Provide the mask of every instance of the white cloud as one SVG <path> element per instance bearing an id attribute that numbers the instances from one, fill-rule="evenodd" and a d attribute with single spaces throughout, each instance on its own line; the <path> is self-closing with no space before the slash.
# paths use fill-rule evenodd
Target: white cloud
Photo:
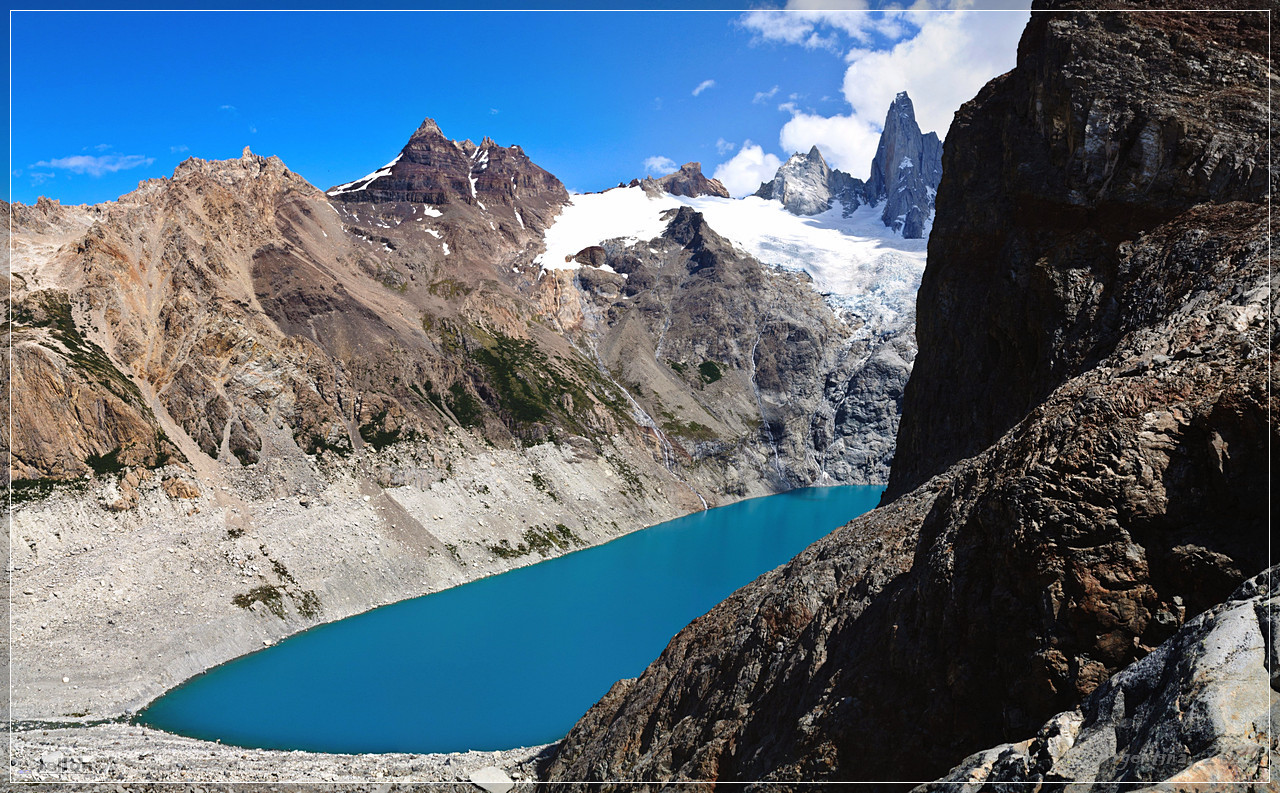
<path id="1" fill-rule="evenodd" d="M 773 154 L 764 152 L 761 146 L 752 144 L 749 140 L 744 142 L 738 153 L 728 161 L 717 166 L 712 177 L 718 179 L 735 198 L 754 193 L 762 183 L 772 180 L 781 164 L 781 160 Z"/>
<path id="2" fill-rule="evenodd" d="M 843 83 L 843 92 L 855 115 L 871 118 L 879 125 L 897 92 L 906 90 L 912 99 L 918 123 L 924 131 L 934 130 L 944 137 L 958 106 L 973 97 L 987 81 L 1015 67 L 1018 40 L 1030 14 L 1026 12 L 989 12 L 922 13 L 911 16 L 922 22 L 916 35 L 898 43 L 888 50 L 851 52 Z"/>
<path id="3" fill-rule="evenodd" d="M 718 153 L 723 155 L 735 149 L 736 147 L 736 143 L 728 141 L 721 137 L 716 142 L 715 146 Z"/>
<path id="4" fill-rule="evenodd" d="M 840 33 L 858 42 L 868 42 L 874 33 L 892 33 L 896 28 L 896 13 L 867 13 L 865 3 L 850 3 L 850 10 L 822 10 L 801 8 L 802 4 L 788 4 L 788 10 L 760 10 L 747 12 L 738 23 L 753 32 L 757 41 L 769 41 L 804 46 L 811 49 L 839 50 Z"/>
<path id="5" fill-rule="evenodd" d="M 224 104 L 219 106 L 220 110 L 234 113 L 237 112 L 237 108 L 233 105 L 228 104 Z"/>
<path id="6" fill-rule="evenodd" d="M 796 112 L 780 131 L 780 142 L 784 152 L 807 152 L 816 144 L 830 166 L 845 171 L 855 177 L 866 179 L 869 175 L 869 168 L 878 144 L 880 129 L 859 117 L 838 115 L 831 117 Z"/>
<path id="7" fill-rule="evenodd" d="M 645 159 L 643 165 L 645 170 L 648 175 L 665 175 L 676 171 L 678 167 L 676 163 L 670 158 L 663 156 L 652 156 Z"/>
<path id="8" fill-rule="evenodd" d="M 777 94 L 779 90 L 779 85 L 774 85 L 770 90 L 762 92 L 758 92 L 754 95 L 753 102 L 763 104 Z"/>
<path id="9" fill-rule="evenodd" d="M 180 144 L 178 145 L 169 146 L 171 153 L 182 153 L 188 151 L 188 146 Z"/>
<path id="10" fill-rule="evenodd" d="M 698 84 L 692 91 L 692 95 L 696 97 L 706 90 L 715 86 L 716 84 L 715 80 L 711 79 L 707 79 Z"/>
<path id="11" fill-rule="evenodd" d="M 757 40 L 842 51 L 847 65 L 841 88 L 849 109 L 832 117 L 804 112 L 791 102 L 781 104 L 778 109 L 793 114 L 779 134 L 783 151 L 806 151 L 816 143 L 831 165 L 865 179 L 887 111 L 897 92 L 908 91 L 922 132 L 935 131 L 944 138 L 956 109 L 975 95 L 987 81 L 1015 66 L 1017 43 L 1029 16 L 1024 0 L 1002 2 L 1022 7 L 1011 11 L 898 11 L 876 12 L 820 10 L 805 7 L 831 0 L 793 0 L 786 11 L 753 11 L 743 15 L 738 23 L 754 33 Z M 921 0 L 912 7 L 926 8 L 933 3 Z"/>
<path id="12" fill-rule="evenodd" d="M 154 162 L 154 158 L 138 155 L 108 155 L 98 156 L 76 155 L 67 157 L 34 163 L 31 167 L 42 167 L 67 170 L 79 174 L 87 174 L 94 177 L 142 166 L 149 166 Z"/>

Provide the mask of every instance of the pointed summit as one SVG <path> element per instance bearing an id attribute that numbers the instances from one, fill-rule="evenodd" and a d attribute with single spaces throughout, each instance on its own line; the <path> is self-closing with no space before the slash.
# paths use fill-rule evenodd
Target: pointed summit
<path id="1" fill-rule="evenodd" d="M 779 200 L 792 214 L 813 215 L 830 209 L 832 196 L 831 181 L 832 172 L 816 145 L 806 154 L 795 153 L 779 169 L 774 179 L 763 185 L 755 195 Z"/>
<path id="2" fill-rule="evenodd" d="M 440 127 L 431 117 L 426 117 L 411 137 L 410 140 L 426 137 L 444 137 Z"/>
<path id="3" fill-rule="evenodd" d="M 344 202 L 399 204 L 426 204 L 438 208 L 451 206 L 482 228 L 495 231 L 504 223 L 510 234 L 525 235 L 544 229 L 568 198 L 568 193 L 557 179 L 533 163 L 517 147 L 502 148 L 486 135 L 479 148 L 469 141 L 458 143 L 446 138 L 434 119 L 427 117 L 420 125 L 394 159 L 366 176 L 330 189 L 326 195 Z"/>
<path id="4" fill-rule="evenodd" d="M 941 176 L 941 144 L 936 134 L 923 135 L 915 119 L 913 105 L 906 91 L 897 94 L 889 109 L 867 184 L 868 199 L 873 203 L 885 202 L 881 218 L 885 224 L 902 232 L 904 237 L 918 238 L 923 235 L 925 221 L 932 212 L 934 196 Z"/>
<path id="5" fill-rule="evenodd" d="M 881 221 L 907 238 L 921 238 L 934 208 L 934 196 L 941 177 L 941 142 L 935 133 L 922 134 L 916 121 L 912 101 L 905 90 L 896 95 L 888 110 L 869 180 L 865 183 L 842 171 L 829 168 L 818 146 L 812 146 L 807 155 L 795 153 L 779 169 L 774 179 L 761 185 L 755 196 L 779 200 L 793 214 L 812 215 L 827 211 L 835 200 L 840 203 L 846 217 L 860 205 L 884 203 Z"/>

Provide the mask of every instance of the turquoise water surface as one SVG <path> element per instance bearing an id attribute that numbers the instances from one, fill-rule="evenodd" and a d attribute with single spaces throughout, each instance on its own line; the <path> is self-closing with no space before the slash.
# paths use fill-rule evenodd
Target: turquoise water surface
<path id="1" fill-rule="evenodd" d="M 206 672 L 159 698 L 138 715 L 138 722 L 171 732 L 248 747 L 336 752 L 440 752 L 502 749 L 557 741 L 618 679 L 638 676 L 682 627 L 755 577 L 787 561 L 810 543 L 877 504 L 882 488 L 847 486 L 807 489 L 745 501 L 672 520 L 595 547 L 320 626 Z"/>

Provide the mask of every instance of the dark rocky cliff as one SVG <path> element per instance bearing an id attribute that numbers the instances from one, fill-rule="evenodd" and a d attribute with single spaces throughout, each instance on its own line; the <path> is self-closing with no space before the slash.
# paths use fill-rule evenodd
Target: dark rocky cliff
<path id="1" fill-rule="evenodd" d="M 1266 22 L 1259 13 L 1227 16 L 1113 13 L 1030 27 L 1021 42 L 1018 69 L 994 82 L 958 112 L 948 138 L 927 267 L 920 287 L 917 333 L 919 355 L 905 395 L 895 462 L 886 501 L 905 493 L 952 464 L 983 449 L 1029 413 L 1056 386 L 1105 358 L 1123 335 L 1184 298 L 1206 274 L 1182 267 L 1155 279 L 1124 264 L 1130 243 L 1196 205 L 1262 201 L 1266 183 L 1266 88 L 1258 59 L 1266 53 Z"/>
<path id="2" fill-rule="evenodd" d="M 948 138 L 946 171 L 919 309 L 922 357 L 909 386 L 891 503 L 825 537 L 786 566 L 762 576 L 682 631 L 639 679 L 621 681 L 571 730 L 546 771 L 556 780 L 737 780 L 934 779 L 975 750 L 1028 735 L 1169 638 L 1187 619 L 1221 601 L 1266 563 L 1268 442 L 1280 440 L 1268 417 L 1268 370 L 1277 329 L 1268 323 L 1265 17 L 1259 14 L 1045 13 L 1032 14 L 1014 71 L 992 82 L 960 112 Z M 1210 756 L 1212 744 L 1181 747 L 1186 765 Z M 1172 763 L 1133 772 L 1166 775 Z"/>

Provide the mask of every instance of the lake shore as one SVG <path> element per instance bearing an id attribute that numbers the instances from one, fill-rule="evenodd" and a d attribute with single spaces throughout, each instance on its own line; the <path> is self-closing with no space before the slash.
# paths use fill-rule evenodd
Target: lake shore
<path id="1" fill-rule="evenodd" d="M 439 461 L 423 460 L 408 448 L 367 460 L 335 461 L 323 470 L 301 466 L 296 470 L 219 469 L 192 487 L 197 495 L 176 497 L 161 487 L 159 475 L 137 485 L 138 503 L 123 511 L 104 507 L 115 492 L 110 476 L 14 509 L 12 514 L 11 633 L 12 686 L 11 717 L 15 722 L 92 722 L 129 716 L 166 691 L 204 671 L 317 625 L 540 561 L 542 554 L 498 555 L 491 549 L 502 541 L 518 547 L 529 528 L 565 525 L 581 545 L 591 546 L 702 508 L 696 497 L 676 481 L 643 481 L 643 488 L 620 488 L 612 457 L 582 454 L 570 446 L 547 444 L 517 451 L 477 448 L 473 440 L 459 434 L 456 445 L 433 450 Z M 403 472 L 404 484 L 386 481 L 386 471 Z M 574 549 L 546 548 L 549 557 Z"/>
<path id="2" fill-rule="evenodd" d="M 144 727 L 124 724 L 42 729 L 16 729 L 12 734 L 12 782 L 91 782 L 338 783 L 469 783 L 472 773 L 489 765 L 500 769 L 517 782 L 536 780 L 536 760 L 555 744 L 491 752 L 477 751 L 441 754 L 337 754 L 249 749 L 183 737 Z"/>

